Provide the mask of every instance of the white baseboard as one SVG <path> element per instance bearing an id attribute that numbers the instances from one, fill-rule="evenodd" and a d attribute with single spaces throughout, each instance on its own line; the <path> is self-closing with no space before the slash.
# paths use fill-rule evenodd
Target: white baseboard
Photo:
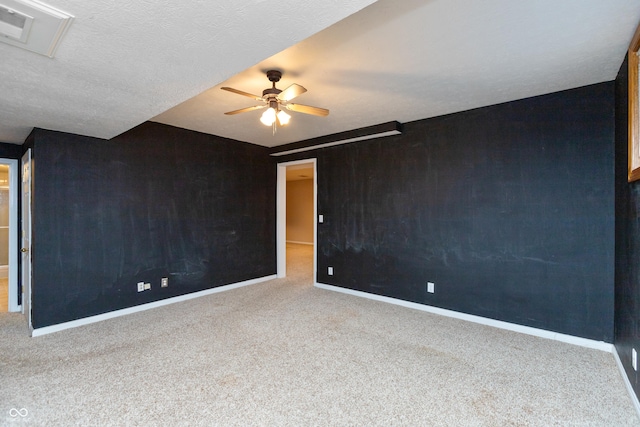
<path id="1" fill-rule="evenodd" d="M 307 245 L 311 245 L 315 244 L 313 242 L 309 242 L 295 241 L 287 240 L 286 243 L 297 244 Z"/>
<path id="2" fill-rule="evenodd" d="M 613 352 L 613 345 L 609 343 L 554 332 L 496 320 L 440 308 L 393 298 L 326 284 L 319 283 L 315 283 L 316 287 L 324 289 L 393 304 L 430 313 L 458 319 L 489 326 L 562 342 L 599 350 L 609 352 Z"/>
<path id="3" fill-rule="evenodd" d="M 63 323 L 35 329 L 32 332 L 31 336 L 36 337 L 101 321 L 167 305 L 192 299 L 245 286 L 251 285 L 275 279 L 277 275 L 272 275 L 217 287 L 174 297 L 136 306 L 84 318 Z"/>
<path id="4" fill-rule="evenodd" d="M 625 385 L 628 391 L 635 408 L 640 417 L 640 402 L 630 382 L 616 348 L 614 346 L 612 351 L 618 367 L 625 383 Z"/>

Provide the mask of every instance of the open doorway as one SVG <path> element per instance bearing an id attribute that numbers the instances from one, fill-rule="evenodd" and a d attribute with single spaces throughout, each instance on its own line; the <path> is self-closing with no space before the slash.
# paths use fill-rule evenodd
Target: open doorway
<path id="1" fill-rule="evenodd" d="M 287 277 L 287 252 L 294 250 L 299 254 L 312 252 L 313 260 L 313 281 L 316 281 L 316 232 L 317 228 L 316 219 L 316 197 L 317 193 L 316 176 L 316 159 L 308 159 L 298 161 L 279 163 L 277 173 L 277 277 Z"/>
<path id="2" fill-rule="evenodd" d="M 21 308 L 18 296 L 18 221 L 17 217 L 18 213 L 17 207 L 18 203 L 17 191 L 18 187 L 18 161 L 13 159 L 0 159 L 0 312 L 19 312 Z"/>

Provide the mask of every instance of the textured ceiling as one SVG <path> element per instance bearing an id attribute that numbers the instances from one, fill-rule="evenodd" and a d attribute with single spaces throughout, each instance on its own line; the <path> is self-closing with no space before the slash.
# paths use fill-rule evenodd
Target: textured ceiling
<path id="1" fill-rule="evenodd" d="M 76 16 L 53 59 L 0 43 L 0 142 L 22 143 L 33 127 L 37 127 L 105 138 L 111 138 L 188 99 L 272 55 L 302 40 L 370 4 L 374 0 L 284 0 L 184 1 L 162 0 L 128 1 L 100 0 L 43 0 L 49 5 Z"/>
<path id="2" fill-rule="evenodd" d="M 21 143 L 33 126 L 105 138 L 110 138 L 148 120 L 268 146 L 273 146 L 395 120 L 406 122 L 615 79 L 640 16 L 640 3 L 636 0 L 418 0 L 286 1 L 182 2 L 154 1 L 113 3 L 105 0 L 49 0 L 49 4 L 71 13 L 76 18 L 53 60 L 0 43 L 0 140 Z M 227 117 L 224 112 L 257 104 L 254 100 L 218 89 L 225 85 L 258 95 L 270 85 L 263 72 L 274 67 L 285 72 L 278 87 L 282 89 L 295 82 L 309 89 L 294 102 L 331 109 L 331 114 L 324 118 L 292 112 L 291 123 L 274 134 L 259 122 L 260 110 Z"/>

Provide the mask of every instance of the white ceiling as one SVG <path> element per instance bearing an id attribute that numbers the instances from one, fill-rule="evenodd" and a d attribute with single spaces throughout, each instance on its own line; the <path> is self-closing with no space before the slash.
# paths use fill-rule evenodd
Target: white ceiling
<path id="1" fill-rule="evenodd" d="M 42 0 L 47 4 L 75 16 L 53 59 L 5 44 L 0 42 L 0 142 L 22 143 L 33 127 L 38 127 L 109 139 L 138 125 L 272 55 L 302 40 L 370 4 L 375 0 L 232 0 L 189 0 L 185 1 L 163 0 L 127 1 L 121 0 Z"/>
<path id="2" fill-rule="evenodd" d="M 415 120 L 611 80 L 615 78 L 640 17 L 640 3 L 636 0 L 378 0 L 361 0 L 201 1 L 179 2 L 168 1 L 118 2 L 103 0 L 48 0 L 49 4 L 76 16 L 53 60 L 0 43 L 0 141 L 22 143 L 33 126 L 109 139 L 149 119 L 154 121 L 267 146 L 273 146 L 385 122 Z M 218 89 L 224 85 L 260 95 L 270 84 L 263 72 L 274 67 L 285 72 L 278 87 L 283 89 L 295 81 L 309 90 L 293 102 L 327 108 L 332 112 L 325 118 L 292 112 L 292 122 L 275 134 L 259 122 L 260 110 L 227 117 L 224 112 L 257 104 L 254 100 Z"/>

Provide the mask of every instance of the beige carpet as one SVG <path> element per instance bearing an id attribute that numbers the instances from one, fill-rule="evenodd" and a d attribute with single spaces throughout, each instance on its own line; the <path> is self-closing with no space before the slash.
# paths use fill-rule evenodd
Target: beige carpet
<path id="1" fill-rule="evenodd" d="M 7 313 L 0 315 L 0 425 L 74 426 L 159 426 L 340 426 L 640 426 L 639 420 L 611 354 L 442 317 L 405 308 L 314 288 L 311 284 L 311 247 L 291 245 L 288 277 L 36 338 L 28 338 L 23 317 Z"/>

